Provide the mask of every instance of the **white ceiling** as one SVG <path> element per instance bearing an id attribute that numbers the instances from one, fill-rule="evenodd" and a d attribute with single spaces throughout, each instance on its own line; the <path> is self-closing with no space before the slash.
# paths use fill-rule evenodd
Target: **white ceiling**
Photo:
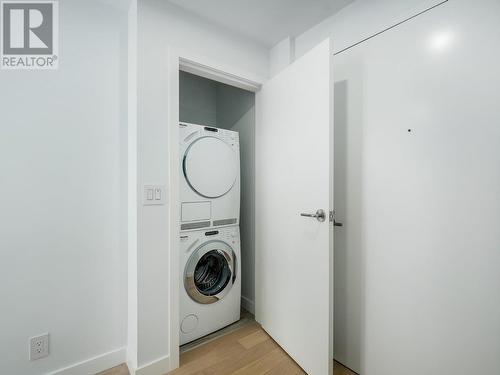
<path id="1" fill-rule="evenodd" d="M 296 36 L 342 9 L 354 0 L 168 0 L 172 3 L 209 21 L 253 40 L 260 44 L 271 47 L 288 36 Z"/>

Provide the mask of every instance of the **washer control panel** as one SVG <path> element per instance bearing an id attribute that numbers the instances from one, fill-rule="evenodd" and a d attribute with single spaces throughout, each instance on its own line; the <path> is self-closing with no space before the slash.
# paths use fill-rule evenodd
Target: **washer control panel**
<path id="1" fill-rule="evenodd" d="M 239 227 L 225 227 L 227 228 L 214 229 L 202 231 L 198 231 L 189 233 L 182 234 L 180 237 L 181 244 L 187 247 L 185 251 L 189 252 L 195 245 L 203 242 L 209 240 L 217 240 L 225 242 L 231 246 L 236 245 L 239 241 Z"/>

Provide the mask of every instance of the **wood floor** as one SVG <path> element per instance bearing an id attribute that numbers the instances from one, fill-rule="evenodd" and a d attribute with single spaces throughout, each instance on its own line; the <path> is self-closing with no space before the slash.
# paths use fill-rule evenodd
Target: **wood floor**
<path id="1" fill-rule="evenodd" d="M 168 375 L 291 375 L 306 374 L 260 327 L 257 323 L 253 322 L 223 336 L 181 354 L 180 359 L 180 368 L 169 373 Z M 98 375 L 128 375 L 127 366 L 123 365 L 107 371 Z M 338 363 L 334 363 L 334 375 L 357 375 Z"/>
<path id="2" fill-rule="evenodd" d="M 123 364 L 119 366 L 118 366 L 100 373 L 99 373 L 95 375 L 130 375 L 127 365 Z"/>
<path id="3" fill-rule="evenodd" d="M 283 375 L 306 374 L 261 328 L 255 322 L 201 346 L 181 354 L 180 361 L 180 368 L 169 373 L 169 375 L 264 375 Z M 335 362 L 334 369 L 334 375 L 354 375 L 356 374 Z"/>

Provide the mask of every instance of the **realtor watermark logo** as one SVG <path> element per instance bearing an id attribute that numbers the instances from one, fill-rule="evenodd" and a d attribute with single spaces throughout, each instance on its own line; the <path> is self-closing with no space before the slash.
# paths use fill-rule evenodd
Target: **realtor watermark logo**
<path id="1" fill-rule="evenodd" d="M 58 69 L 58 63 L 58 1 L 43 1 L 0 1 L 0 68 L 5 69 L 26 69 L 30 70 L 41 69 Z"/>

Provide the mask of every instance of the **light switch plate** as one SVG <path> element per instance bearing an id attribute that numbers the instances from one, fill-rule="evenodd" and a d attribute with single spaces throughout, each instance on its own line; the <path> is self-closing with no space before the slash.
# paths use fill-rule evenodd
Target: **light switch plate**
<path id="1" fill-rule="evenodd" d="M 143 194 L 143 206 L 154 205 L 166 205 L 166 195 L 167 193 L 165 185 L 144 185 Z"/>

